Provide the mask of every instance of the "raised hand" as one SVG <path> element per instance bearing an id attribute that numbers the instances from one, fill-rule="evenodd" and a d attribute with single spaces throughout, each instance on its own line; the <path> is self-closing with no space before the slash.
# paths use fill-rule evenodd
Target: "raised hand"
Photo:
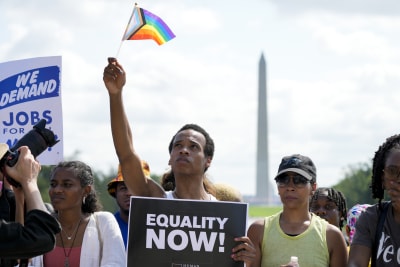
<path id="1" fill-rule="evenodd" d="M 124 70 L 120 64 L 118 62 L 116 58 L 108 58 L 108 65 L 104 68 L 103 79 L 105 85 L 110 94 L 116 94 L 121 92 L 126 82 L 126 75 Z"/>

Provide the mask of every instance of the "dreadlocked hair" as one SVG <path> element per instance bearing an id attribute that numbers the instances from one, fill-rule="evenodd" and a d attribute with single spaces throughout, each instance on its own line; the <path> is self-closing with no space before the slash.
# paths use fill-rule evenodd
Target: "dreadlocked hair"
<path id="1" fill-rule="evenodd" d="M 173 173 L 170 169 L 164 173 L 161 178 L 161 185 L 164 189 L 166 191 L 173 191 L 175 188 L 175 178 Z"/>
<path id="2" fill-rule="evenodd" d="M 161 185 L 165 191 L 172 191 L 174 190 L 176 186 L 175 182 L 175 178 L 174 174 L 171 169 L 169 169 L 162 175 L 161 180 Z M 214 196 L 216 196 L 216 189 L 213 183 L 205 176 L 203 180 L 203 185 L 205 190 L 209 193 Z"/>
<path id="3" fill-rule="evenodd" d="M 343 193 L 333 188 L 327 187 L 319 187 L 315 192 L 311 198 L 310 202 L 317 201 L 318 197 L 322 195 L 327 197 L 329 201 L 331 201 L 335 203 L 338 208 L 340 216 L 339 228 L 342 229 L 342 228 L 347 220 L 347 206 L 345 197 Z M 327 191 L 327 195 L 322 193 Z"/>
<path id="4" fill-rule="evenodd" d="M 373 160 L 372 171 L 372 178 L 371 182 L 372 196 L 375 199 L 379 199 L 379 206 L 384 196 L 384 190 L 382 184 L 382 176 L 383 170 L 385 166 L 386 160 L 388 156 L 393 149 L 400 149 L 400 135 L 398 134 L 387 138 L 385 142 L 381 145 L 375 153 Z"/>

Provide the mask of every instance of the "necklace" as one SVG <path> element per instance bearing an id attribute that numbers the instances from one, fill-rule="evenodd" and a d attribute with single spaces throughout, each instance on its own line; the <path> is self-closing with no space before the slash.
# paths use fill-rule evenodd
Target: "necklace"
<path id="1" fill-rule="evenodd" d="M 77 230 L 81 223 L 82 219 L 83 218 L 81 218 L 75 229 L 70 236 L 68 235 L 66 231 L 65 231 L 63 227 L 62 228 L 62 233 L 63 231 L 68 240 L 71 240 L 73 235 L 74 235 L 74 232 L 75 234 Z"/>
<path id="2" fill-rule="evenodd" d="M 71 253 L 73 245 L 75 241 L 77 235 L 77 231 L 82 221 L 82 218 L 81 218 L 76 229 L 75 230 L 74 239 L 73 237 L 72 243 L 69 249 L 68 253 L 66 252 L 62 236 L 62 234 L 60 234 L 62 246 L 63 246 L 64 255 L 65 255 L 64 267 L 69 267 L 69 257 Z M 69 239 L 68 236 L 67 236 L 68 240 Z M 71 237 L 72 239 L 72 236 Z"/>

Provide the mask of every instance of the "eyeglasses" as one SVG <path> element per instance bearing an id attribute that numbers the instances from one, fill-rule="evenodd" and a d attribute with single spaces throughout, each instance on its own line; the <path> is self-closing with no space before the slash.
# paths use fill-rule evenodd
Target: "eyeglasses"
<path id="1" fill-rule="evenodd" d="M 300 188 L 305 187 L 310 181 L 301 175 L 297 174 L 298 175 L 291 175 L 293 176 L 287 175 L 283 175 L 279 176 L 276 178 L 276 182 L 279 187 L 286 187 L 289 185 L 290 181 L 291 180 L 292 180 L 295 187 Z"/>
<path id="2" fill-rule="evenodd" d="M 383 171 L 388 179 L 393 180 L 399 180 L 400 172 L 400 168 L 396 166 L 391 165 L 384 168 Z"/>

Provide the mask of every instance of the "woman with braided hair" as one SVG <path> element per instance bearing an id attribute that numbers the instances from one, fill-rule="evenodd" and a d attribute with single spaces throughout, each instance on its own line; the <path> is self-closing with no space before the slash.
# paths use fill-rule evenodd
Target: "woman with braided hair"
<path id="1" fill-rule="evenodd" d="M 371 267 L 378 266 L 383 267 L 400 266 L 400 135 L 393 135 L 387 139 L 377 150 L 373 159 L 372 172 L 372 181 L 371 185 L 373 198 L 378 199 L 378 203 L 368 208 L 360 216 L 356 224 L 356 230 L 355 235 L 351 244 L 348 267 L 367 267 L 371 258 Z M 383 202 L 385 190 L 390 202 Z"/>
<path id="2" fill-rule="evenodd" d="M 315 192 L 311 198 L 310 205 L 310 211 L 329 222 L 329 223 L 338 227 L 341 231 L 345 224 L 347 217 L 347 209 L 346 200 L 343 193 L 333 188 L 325 187 L 319 187 Z"/>

